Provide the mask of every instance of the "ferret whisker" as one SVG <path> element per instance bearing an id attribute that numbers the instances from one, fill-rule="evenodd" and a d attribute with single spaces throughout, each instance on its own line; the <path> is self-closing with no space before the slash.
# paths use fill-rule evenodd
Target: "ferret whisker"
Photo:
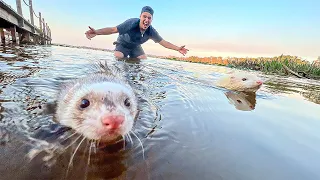
<path id="1" fill-rule="evenodd" d="M 127 136 L 123 135 L 122 136 L 124 143 L 124 149 L 126 145 L 126 137 Z"/>
<path id="2" fill-rule="evenodd" d="M 83 135 L 80 134 L 77 138 L 66 147 L 63 149 L 63 153 L 65 151 L 71 146 L 75 143 L 76 143 L 76 141 Z"/>
<path id="3" fill-rule="evenodd" d="M 130 140 L 131 146 L 135 145 L 134 144 L 134 143 L 130 134 L 130 132 L 132 132 L 133 129 L 131 129 L 130 128 L 129 133 L 126 134 L 129 140 Z M 128 117 L 127 118 L 128 114 L 124 115 L 126 116 L 127 119 Z"/>
<path id="4" fill-rule="evenodd" d="M 97 140 L 94 140 L 94 152 L 96 155 L 97 149 Z"/>
<path id="5" fill-rule="evenodd" d="M 127 134 L 131 143 L 132 146 L 134 144 L 132 138 L 130 134 Z"/>
<path id="6" fill-rule="evenodd" d="M 92 144 L 93 143 L 91 139 L 90 142 L 90 146 L 88 155 L 87 168 L 85 174 L 85 179 L 87 179 L 88 169 L 88 168 L 90 164 L 90 158 L 91 154 Z"/>
<path id="7" fill-rule="evenodd" d="M 130 130 L 131 133 L 137 138 L 141 145 L 143 155 L 143 159 L 145 159 L 144 154 L 144 148 L 142 143 L 140 139 L 134 132 Z"/>
<path id="8" fill-rule="evenodd" d="M 85 146 L 84 152 L 86 152 L 88 147 L 88 145 L 91 140 L 86 139 L 86 143 L 87 141 L 86 146 L 86 148 Z M 85 156 L 85 153 L 82 155 Z M 83 156 L 83 158 L 84 158 L 84 157 Z"/>
<path id="9" fill-rule="evenodd" d="M 129 142 L 132 146 L 132 142 L 131 142 L 128 134 L 125 134 L 125 136 L 129 141 Z"/>
<path id="10" fill-rule="evenodd" d="M 91 140 L 90 139 L 86 139 L 86 143 L 87 141 L 86 145 L 82 158 L 84 160 L 87 150 L 89 144 L 89 142 L 91 146 Z M 88 170 L 88 166 L 86 166 L 85 175 Z M 89 157 L 89 152 L 88 155 Z M 90 147 L 89 146 L 89 148 L 90 148 Z M 85 179 L 86 179 L 86 178 L 85 177 Z"/>
<path id="11" fill-rule="evenodd" d="M 83 137 L 82 139 L 74 151 L 74 152 L 71 157 L 68 165 L 67 174 L 68 174 L 70 166 L 71 166 L 72 163 L 73 165 L 72 161 L 73 163 L 73 159 L 78 149 L 82 143 L 86 138 L 87 137 Z"/>
<path id="12" fill-rule="evenodd" d="M 83 124 L 79 124 L 74 127 L 76 128 L 82 128 L 86 126 Z M 74 122 L 75 121 L 79 119 L 73 118 Z"/>
<path id="13" fill-rule="evenodd" d="M 60 143 L 61 143 L 69 139 L 75 135 L 76 134 L 78 133 L 76 132 L 73 133 L 67 137 L 63 139 Z"/>

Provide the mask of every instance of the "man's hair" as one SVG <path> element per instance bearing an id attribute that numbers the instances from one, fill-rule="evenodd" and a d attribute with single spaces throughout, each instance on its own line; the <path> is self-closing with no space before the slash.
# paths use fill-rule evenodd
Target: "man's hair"
<path id="1" fill-rule="evenodd" d="M 150 6 L 144 6 L 141 11 L 141 15 L 143 12 L 148 12 L 149 13 L 153 16 L 154 11 L 153 10 Z"/>

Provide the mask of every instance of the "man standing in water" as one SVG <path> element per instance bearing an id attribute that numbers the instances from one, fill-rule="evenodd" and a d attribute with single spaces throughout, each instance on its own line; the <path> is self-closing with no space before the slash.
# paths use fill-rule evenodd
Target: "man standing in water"
<path id="1" fill-rule="evenodd" d="M 120 33 L 119 34 L 117 41 L 113 43 L 117 45 L 116 46 L 114 54 L 116 58 L 120 59 L 128 56 L 132 58 L 145 59 L 147 58 L 141 46 L 141 44 L 145 43 L 147 40 L 152 39 L 156 43 L 158 43 L 164 47 L 170 49 L 175 50 L 179 52 L 184 55 L 187 53 L 188 49 L 185 48 L 185 46 L 178 47 L 163 39 L 158 33 L 151 25 L 153 18 L 153 14 L 154 12 L 152 8 L 148 6 L 144 6 L 141 11 L 140 18 L 131 18 L 122 23 L 115 27 L 108 27 L 100 29 L 95 30 L 95 29 L 89 26 L 90 30 L 85 33 L 89 40 L 97 35 L 108 35 L 116 33 Z"/>

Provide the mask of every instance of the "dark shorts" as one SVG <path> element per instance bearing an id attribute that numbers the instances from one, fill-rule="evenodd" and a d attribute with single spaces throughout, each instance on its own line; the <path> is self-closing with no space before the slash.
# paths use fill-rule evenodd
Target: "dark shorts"
<path id="1" fill-rule="evenodd" d="M 125 58 L 129 56 L 131 58 L 136 58 L 141 55 L 144 55 L 145 54 L 143 49 L 142 49 L 141 45 L 138 46 L 133 48 L 129 48 L 125 47 L 121 44 L 116 44 L 115 51 L 119 51 L 123 53 Z"/>

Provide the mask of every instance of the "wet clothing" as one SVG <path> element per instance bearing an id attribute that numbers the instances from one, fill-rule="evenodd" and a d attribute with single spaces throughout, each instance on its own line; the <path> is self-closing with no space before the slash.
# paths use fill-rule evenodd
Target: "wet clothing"
<path id="1" fill-rule="evenodd" d="M 146 31 L 142 34 L 139 27 L 140 19 L 138 18 L 131 18 L 116 26 L 118 30 L 119 34 L 115 50 L 123 53 L 126 58 L 128 55 L 133 58 L 135 58 L 139 56 L 144 54 L 144 52 L 141 46 L 141 45 L 150 39 L 152 39 L 155 43 L 159 43 L 162 39 L 162 38 L 154 28 L 150 25 Z"/>
<path id="2" fill-rule="evenodd" d="M 118 51 L 122 52 L 124 55 L 124 57 L 128 57 L 128 56 L 132 58 L 136 58 L 141 55 L 144 55 L 145 53 L 142 47 L 140 46 L 142 45 L 139 45 L 133 48 L 128 48 L 121 44 L 116 44 L 116 46 L 115 50 Z"/>

